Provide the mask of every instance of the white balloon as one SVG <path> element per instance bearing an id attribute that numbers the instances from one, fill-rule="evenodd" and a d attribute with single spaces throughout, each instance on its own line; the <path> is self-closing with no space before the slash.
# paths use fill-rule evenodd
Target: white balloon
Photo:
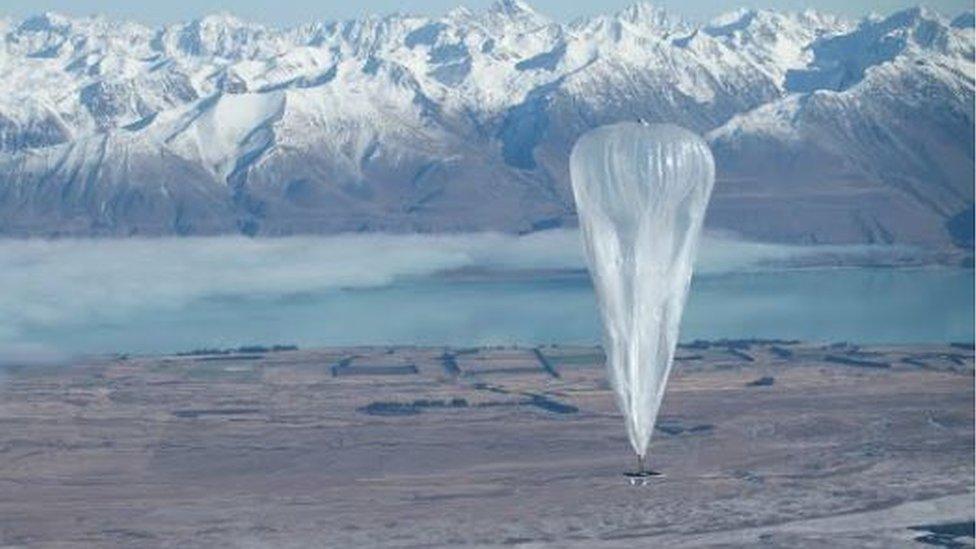
<path id="1" fill-rule="evenodd" d="M 641 123 L 620 123 L 597 128 L 582 135 L 572 150 L 570 161 L 572 184 L 585 251 L 603 322 L 608 374 L 625 418 L 630 442 L 643 463 L 661 403 L 675 352 L 681 318 L 691 278 L 696 249 L 714 179 L 714 160 L 706 142 L 698 135 L 675 125 L 649 125 Z"/>

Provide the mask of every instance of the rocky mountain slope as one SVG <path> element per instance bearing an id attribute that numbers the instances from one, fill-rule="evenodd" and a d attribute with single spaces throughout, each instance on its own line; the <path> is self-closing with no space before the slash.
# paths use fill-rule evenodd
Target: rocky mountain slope
<path id="1" fill-rule="evenodd" d="M 963 243 L 973 204 L 974 33 L 971 13 L 949 20 L 920 8 L 854 23 L 820 13 L 734 12 L 701 27 L 643 3 L 617 13 L 561 25 L 516 0 L 503 0 L 482 13 L 458 8 L 437 19 L 398 15 L 273 29 L 221 15 L 155 29 L 128 22 L 47 14 L 0 24 L 0 235 L 252 234 L 270 235 L 348 231 L 462 231 L 487 229 L 518 232 L 575 223 L 566 163 L 574 138 L 593 125 L 638 118 L 679 123 L 707 135 L 716 153 L 720 175 L 708 225 L 758 239 L 799 242 L 897 242 L 944 246 Z"/>

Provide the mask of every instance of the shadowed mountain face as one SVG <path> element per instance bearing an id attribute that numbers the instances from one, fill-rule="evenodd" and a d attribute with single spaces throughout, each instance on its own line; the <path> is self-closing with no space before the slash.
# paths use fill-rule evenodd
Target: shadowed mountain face
<path id="1" fill-rule="evenodd" d="M 596 125 L 637 118 L 678 123 L 707 136 L 716 154 L 719 176 L 707 224 L 755 239 L 800 242 L 899 242 L 948 247 L 966 244 L 965 221 L 972 218 L 974 56 L 972 14 L 950 20 L 918 8 L 854 24 L 820 13 L 735 12 L 698 28 L 642 3 L 612 15 L 561 25 L 514 0 L 476 14 L 459 8 L 438 19 L 396 16 L 272 29 L 220 15 L 158 29 L 98 18 L 72 19 L 51 13 L 0 25 L 0 235 L 258 234 L 269 235 L 350 231 L 460 231 L 493 229 L 516 233 L 576 223 L 567 171 L 568 152 L 579 134 Z"/>

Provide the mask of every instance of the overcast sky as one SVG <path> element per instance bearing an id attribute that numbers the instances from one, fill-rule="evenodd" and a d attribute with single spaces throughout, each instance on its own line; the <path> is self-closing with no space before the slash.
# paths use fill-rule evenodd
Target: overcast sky
<path id="1" fill-rule="evenodd" d="M 386 14 L 397 11 L 417 14 L 438 15 L 457 5 L 464 5 L 474 9 L 483 9 L 491 4 L 492 0 L 338 0 L 172 0 L 143 2 L 131 0 L 4 0 L 0 6 L 0 14 L 17 18 L 45 11 L 55 11 L 75 15 L 101 14 L 138 20 L 150 24 L 158 24 L 190 19 L 212 12 L 227 11 L 249 20 L 283 26 L 311 20 L 345 19 L 368 14 Z M 974 6 L 972 0 L 929 0 L 918 2 L 895 0 L 658 0 L 655 4 L 693 20 L 705 20 L 720 13 L 741 7 L 774 8 L 784 10 L 800 10 L 810 7 L 825 11 L 856 17 L 873 12 L 885 14 L 913 5 L 923 5 L 948 15 L 955 15 Z M 631 4 L 632 0 L 537 0 L 527 2 L 537 10 L 559 20 L 567 20 L 596 13 L 610 13 Z"/>

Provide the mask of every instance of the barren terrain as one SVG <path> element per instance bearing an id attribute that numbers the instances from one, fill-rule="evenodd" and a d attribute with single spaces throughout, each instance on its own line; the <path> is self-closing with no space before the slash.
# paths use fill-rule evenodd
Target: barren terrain
<path id="1" fill-rule="evenodd" d="M 633 457 L 604 375 L 600 349 L 560 347 L 468 349 L 410 348 L 248 349 L 177 356 L 96 358 L 61 367 L 8 367 L 0 372 L 0 546 L 242 546 L 246 547 L 526 545 L 597 547 L 743 545 L 851 547 L 889 547 L 918 542 L 955 546 L 973 544 L 973 350 L 971 345 L 891 347 L 736 341 L 691 344 L 681 347 L 651 449 L 650 465 L 665 474 L 645 487 L 629 487 L 620 473 L 633 468 Z"/>

